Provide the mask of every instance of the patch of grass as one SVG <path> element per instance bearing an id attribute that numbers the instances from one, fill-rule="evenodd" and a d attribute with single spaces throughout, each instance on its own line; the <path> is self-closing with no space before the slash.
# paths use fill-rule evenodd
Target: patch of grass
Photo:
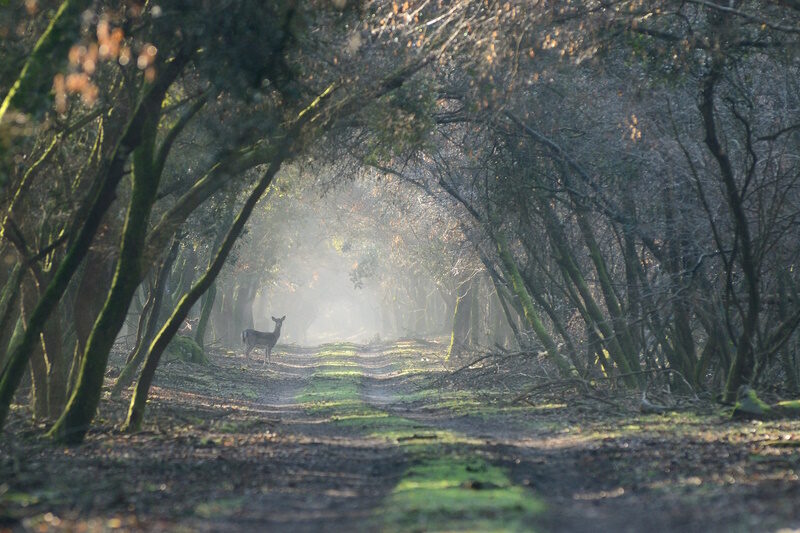
<path id="1" fill-rule="evenodd" d="M 223 498 L 204 503 L 198 504 L 194 509 L 194 513 L 198 516 L 208 519 L 229 516 L 239 512 L 244 502 L 244 498 L 239 497 L 235 498 Z"/>
<path id="2" fill-rule="evenodd" d="M 331 416 L 344 416 L 356 412 L 363 404 L 360 399 L 359 390 L 362 372 L 356 368 L 358 363 L 349 359 L 355 355 L 355 351 L 351 344 L 333 344 L 324 346 L 317 355 L 318 367 L 312 375 L 310 383 L 301 394 L 296 397 L 296 401 L 304 406 L 308 412 L 316 414 L 327 414 Z"/>
<path id="3" fill-rule="evenodd" d="M 243 386 L 237 390 L 237 393 L 243 398 L 248 400 L 253 401 L 258 399 L 259 395 L 256 391 L 251 388 Z"/>
<path id="4" fill-rule="evenodd" d="M 324 360 L 317 363 L 317 366 L 321 368 L 332 367 L 347 367 L 351 368 L 359 366 L 357 362 L 348 360 Z"/>
<path id="5" fill-rule="evenodd" d="M 503 469 L 490 465 L 472 451 L 483 443 L 459 433 L 422 426 L 418 422 L 391 414 L 366 404 L 360 397 L 362 373 L 354 360 L 355 350 L 349 345 L 327 345 L 318 353 L 318 366 L 307 388 L 297 399 L 309 412 L 328 414 L 333 422 L 363 435 L 400 446 L 414 465 L 406 471 L 377 516 L 380 529 L 387 531 L 423 530 L 428 531 L 460 530 L 487 531 L 531 531 L 530 521 L 543 510 L 543 505 L 524 487 L 513 485 Z M 450 410 L 457 414 L 495 413 L 500 408 L 483 406 L 472 392 L 423 390 L 400 397 L 400 401 L 424 403 L 427 407 Z M 398 357 L 393 367 L 409 374 L 426 371 L 416 364 L 420 359 L 418 345 L 394 346 L 388 353 Z"/>
<path id="6" fill-rule="evenodd" d="M 424 460 L 407 471 L 384 505 L 385 530 L 392 531 L 418 530 L 431 531 L 531 531 L 531 523 L 545 506 L 526 489 L 512 484 L 503 470 L 475 457 L 450 456 Z"/>
<path id="7" fill-rule="evenodd" d="M 220 422 L 216 428 L 219 433 L 227 434 L 250 433 L 261 431 L 265 429 L 266 425 L 264 421 L 259 419 L 246 419 L 242 420 L 228 420 Z"/>

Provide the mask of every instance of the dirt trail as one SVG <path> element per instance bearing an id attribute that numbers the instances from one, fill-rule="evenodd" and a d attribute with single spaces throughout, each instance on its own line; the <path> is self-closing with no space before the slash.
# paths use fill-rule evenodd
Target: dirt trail
<path id="1" fill-rule="evenodd" d="M 798 472 L 800 464 L 796 450 L 767 448 L 758 443 L 782 434 L 800 434 L 800 423 L 728 424 L 691 417 L 635 417 L 624 415 L 600 421 L 566 402 L 512 410 L 476 400 L 474 390 L 423 390 L 418 386 L 442 370 L 435 357 L 442 347 L 402 343 L 371 349 L 343 345 L 279 352 L 267 369 L 262 362 L 228 354 L 212 354 L 210 367 L 175 362 L 159 370 L 144 432 L 130 437 L 117 432 L 127 402 L 104 400 L 97 427 L 82 447 L 58 448 L 41 438 L 22 411 L 15 412 L 0 446 L 0 529 L 24 530 L 281 531 L 346 531 L 464 529 L 453 510 L 423 512 L 412 522 L 389 521 L 391 509 L 426 509 L 437 494 L 414 501 L 413 494 L 397 495 L 404 480 L 440 475 L 488 476 L 489 482 L 468 478 L 447 491 L 444 501 L 468 511 L 482 506 L 481 494 L 509 497 L 508 509 L 523 518 L 504 525 L 504 511 L 478 510 L 471 529 L 578 531 L 736 531 L 769 530 L 800 525 Z M 538 511 L 532 501 L 544 500 L 545 510 Z"/>
<path id="2" fill-rule="evenodd" d="M 223 506 L 209 511 L 219 517 L 195 516 L 180 523 L 194 530 L 236 530 L 251 531 L 263 528 L 279 531 L 364 531 L 372 529 L 377 510 L 386 494 L 394 485 L 404 466 L 403 456 L 396 447 L 381 445 L 368 438 L 362 438 L 331 423 L 327 417 L 309 411 L 297 400 L 308 387 L 320 362 L 313 350 L 295 354 L 282 354 L 266 371 L 257 402 L 262 413 L 274 418 L 272 426 L 275 433 L 269 444 L 245 443 L 245 454 L 258 456 L 261 460 L 245 462 L 239 470 L 238 488 L 232 496 L 235 513 L 227 513 Z M 221 474 L 232 470 L 231 465 L 224 462 L 220 465 Z M 362 358 L 354 357 L 353 362 L 357 363 Z"/>

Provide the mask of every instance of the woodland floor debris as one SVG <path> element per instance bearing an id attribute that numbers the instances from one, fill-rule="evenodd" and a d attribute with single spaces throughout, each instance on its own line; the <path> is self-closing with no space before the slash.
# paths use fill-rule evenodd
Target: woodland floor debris
<path id="1" fill-rule="evenodd" d="M 501 401 L 514 393 L 453 383 L 435 390 L 423 386 L 441 377 L 443 345 L 410 343 L 413 349 L 398 350 L 396 346 L 327 345 L 316 349 L 277 350 L 268 369 L 258 360 L 213 353 L 207 366 L 175 361 L 160 370 L 143 432 L 129 436 L 118 432 L 127 398 L 103 401 L 99 426 L 80 447 L 62 447 L 41 439 L 21 408 L 14 411 L 0 446 L 0 527 L 15 530 L 50 530 L 251 531 L 257 529 L 304 531 L 442 530 L 447 529 L 570 531 L 762 531 L 799 527 L 800 420 L 736 421 L 710 403 L 689 411 L 655 414 L 615 410 L 577 394 L 542 392 L 528 398 L 530 404 L 507 405 Z M 457 518 L 471 508 L 468 522 Z M 121 366 L 121 353 L 112 363 Z"/>

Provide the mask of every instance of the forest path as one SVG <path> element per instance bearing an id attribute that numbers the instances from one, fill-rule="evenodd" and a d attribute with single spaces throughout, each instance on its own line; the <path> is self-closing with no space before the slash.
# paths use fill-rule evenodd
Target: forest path
<path id="1" fill-rule="evenodd" d="M 23 411 L 15 411 L 0 442 L 0 530 L 75 531 L 141 530 L 154 531 L 762 531 L 799 526 L 800 458 L 795 447 L 774 447 L 770 443 L 800 435 L 800 421 L 731 422 L 715 413 L 678 413 L 662 416 L 606 409 L 563 393 L 535 398 L 535 405 L 507 406 L 508 390 L 486 389 L 504 380 L 441 382 L 444 345 L 408 340 L 379 346 L 333 344 L 312 348 L 282 347 L 267 367 L 260 358 L 246 359 L 238 352 L 212 353 L 208 367 L 173 361 L 160 368 L 151 395 L 144 432 L 131 436 L 117 432 L 128 401 L 104 400 L 96 424 L 83 445 L 64 449 L 44 440 Z M 111 367 L 122 365 L 124 354 L 118 353 Z"/>

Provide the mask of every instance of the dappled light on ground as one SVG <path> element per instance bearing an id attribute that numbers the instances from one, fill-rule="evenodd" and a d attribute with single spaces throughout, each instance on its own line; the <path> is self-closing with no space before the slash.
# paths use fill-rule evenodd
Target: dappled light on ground
<path id="1" fill-rule="evenodd" d="M 250 530 L 263 527 L 294 530 L 559 531 L 668 529 L 726 531 L 739 526 L 774 528 L 800 520 L 794 501 L 799 493 L 797 447 L 779 445 L 800 434 L 800 422 L 733 422 L 717 410 L 651 415 L 610 412 L 575 397 L 536 397 L 523 404 L 506 404 L 499 400 L 513 396 L 488 386 L 426 388 L 442 378 L 442 345 L 367 345 L 333 344 L 293 354 L 279 350 L 269 368 L 240 356 L 212 355 L 210 368 L 187 363 L 170 363 L 159 377 L 149 409 L 151 416 L 142 433 L 122 436 L 114 428 L 120 421 L 112 404 L 101 412 L 102 425 L 82 447 L 64 448 L 54 456 L 51 444 L 19 435 L 3 441 L 3 491 L 0 497 L 3 520 L 35 529 L 122 528 L 155 530 Z M 12 422 L 17 428 L 25 425 L 20 412 Z"/>

